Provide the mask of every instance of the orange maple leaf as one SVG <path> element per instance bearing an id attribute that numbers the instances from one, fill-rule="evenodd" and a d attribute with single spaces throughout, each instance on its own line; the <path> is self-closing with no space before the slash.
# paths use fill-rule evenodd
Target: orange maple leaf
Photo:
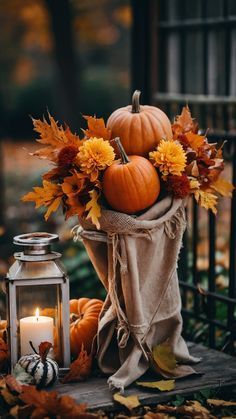
<path id="1" fill-rule="evenodd" d="M 34 408 L 33 412 L 31 416 L 32 419 L 42 419 L 46 417 L 69 418 L 73 419 L 80 418 L 88 419 L 93 417 L 97 417 L 86 412 L 87 406 L 86 404 L 77 404 L 75 400 L 69 396 L 59 396 L 56 391 L 50 392 L 37 390 L 34 386 L 26 386 L 22 386 L 22 391 L 19 397 L 24 403 L 33 407 Z"/>
<path id="2" fill-rule="evenodd" d="M 182 110 L 181 114 L 176 117 L 172 126 L 172 128 L 174 139 L 177 139 L 179 135 L 183 134 L 190 131 L 197 133 L 198 129 L 198 125 L 197 124 L 192 117 L 191 114 L 189 107 L 187 105 L 182 108 Z"/>
<path id="3" fill-rule="evenodd" d="M 195 199 L 200 206 L 208 210 L 211 210 L 216 216 L 217 212 L 216 206 L 217 204 L 217 196 L 210 190 L 203 190 L 199 189 L 195 191 L 194 190 L 194 195 Z"/>
<path id="4" fill-rule="evenodd" d="M 91 219 L 92 223 L 98 228 L 96 229 L 100 229 L 100 226 L 99 219 L 101 215 L 101 207 L 98 201 L 100 197 L 100 193 L 93 189 L 93 190 L 89 192 L 90 198 L 90 199 L 87 203 L 85 209 L 88 213 L 86 217 L 87 219 Z"/>
<path id="5" fill-rule="evenodd" d="M 67 125 L 64 129 L 62 125 L 58 125 L 58 122 L 48 113 L 49 122 L 48 123 L 44 116 L 43 120 L 37 119 L 32 118 L 34 129 L 38 134 L 39 132 L 40 138 L 36 140 L 42 144 L 47 145 L 47 146 L 31 154 L 42 159 L 48 159 L 54 162 L 57 162 L 57 156 L 60 149 L 68 145 L 73 146 L 79 148 L 81 144 L 80 138 L 75 134 L 73 134 Z"/>
<path id="6" fill-rule="evenodd" d="M 91 116 L 87 116 L 83 115 L 83 118 L 87 120 L 88 129 L 84 130 L 83 131 L 88 138 L 89 138 L 93 137 L 102 138 L 106 140 L 110 140 L 111 136 L 111 132 L 105 125 L 104 119 L 102 118 L 98 118 Z"/>
<path id="7" fill-rule="evenodd" d="M 33 192 L 29 192 L 20 199 L 24 202 L 28 202 L 32 201 L 35 202 L 36 208 L 43 206 L 48 208 L 45 214 L 45 220 L 47 221 L 52 212 L 55 212 L 58 208 L 61 202 L 63 196 L 63 192 L 61 186 L 61 185 L 51 183 L 46 180 L 43 180 L 43 187 L 34 187 Z"/>
<path id="8" fill-rule="evenodd" d="M 232 197 L 232 193 L 235 188 L 233 184 L 225 179 L 221 178 L 220 178 L 211 184 L 211 188 L 215 190 L 216 192 L 225 197 Z"/>
<path id="9" fill-rule="evenodd" d="M 196 134 L 192 132 L 187 132 L 185 135 L 190 146 L 194 151 L 196 151 L 201 147 L 204 145 L 205 141 L 205 136 L 203 136 Z"/>
<path id="10" fill-rule="evenodd" d="M 81 350 L 79 354 L 77 359 L 71 364 L 69 372 L 66 374 L 62 381 L 64 383 L 75 382 L 79 382 L 84 381 L 90 376 L 92 367 L 92 355 L 91 353 L 88 355 L 86 350 L 84 350 L 84 346 L 82 344 Z"/>

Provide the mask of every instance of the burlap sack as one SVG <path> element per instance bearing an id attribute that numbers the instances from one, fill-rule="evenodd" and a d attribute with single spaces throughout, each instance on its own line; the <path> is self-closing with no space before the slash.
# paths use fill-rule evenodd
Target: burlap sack
<path id="1" fill-rule="evenodd" d="M 84 219 L 80 220 L 81 228 L 76 232 L 81 236 L 90 258 L 99 276 L 107 291 L 107 296 L 100 319 L 98 331 L 98 361 L 100 369 L 105 373 L 111 375 L 108 381 L 111 388 L 118 388 L 122 390 L 146 372 L 149 367 L 148 352 L 156 345 L 168 341 L 172 348 L 178 361 L 184 363 L 200 361 L 190 356 L 186 344 L 181 336 L 182 320 L 180 312 L 181 308 L 181 302 L 176 269 L 178 257 L 181 246 L 183 233 L 186 226 L 185 211 L 183 201 L 166 197 L 157 203 L 141 215 L 136 217 L 104 209 L 100 219 L 101 231 L 95 231 L 94 226 Z"/>

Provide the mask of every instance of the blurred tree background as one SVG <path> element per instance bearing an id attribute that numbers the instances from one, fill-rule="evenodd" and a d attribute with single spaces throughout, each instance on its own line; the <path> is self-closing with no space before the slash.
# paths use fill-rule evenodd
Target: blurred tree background
<path id="1" fill-rule="evenodd" d="M 130 77 L 129 73 L 131 13 L 129 0 L 9 0 L 0 4 L 0 22 L 1 26 L 0 49 L 0 113 L 1 117 L 0 130 L 0 179 L 1 195 L 0 218 L 0 278 L 3 279 L 13 259 L 14 247 L 11 242 L 14 235 L 39 230 L 59 233 L 61 241 L 58 248 L 63 252 L 63 259 L 71 278 L 71 296 L 76 297 L 84 295 L 89 296 L 104 297 L 104 292 L 81 244 L 73 244 L 70 233 L 71 227 L 77 223 L 75 218 L 66 223 L 61 215 L 55 215 L 49 223 L 44 222 L 42 214 L 34 210 L 33 205 L 20 203 L 20 197 L 35 185 L 41 183 L 40 176 L 45 169 L 45 163 L 28 155 L 36 148 L 30 115 L 39 119 L 49 110 L 52 115 L 61 122 L 65 121 L 78 134 L 83 123 L 82 114 L 94 114 L 106 118 L 116 108 L 127 104 L 129 100 Z M 4 298 L 1 298 L 0 315 L 5 318 Z"/>

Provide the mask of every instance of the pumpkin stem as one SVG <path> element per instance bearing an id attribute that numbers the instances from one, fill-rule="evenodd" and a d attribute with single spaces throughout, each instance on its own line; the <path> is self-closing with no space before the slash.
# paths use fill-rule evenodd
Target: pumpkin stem
<path id="1" fill-rule="evenodd" d="M 32 341 L 29 341 L 29 343 L 31 347 L 34 352 L 34 353 L 38 355 L 38 353 L 34 347 Z"/>
<path id="2" fill-rule="evenodd" d="M 130 161 L 124 149 L 119 137 L 117 137 L 114 139 L 114 143 L 115 142 L 117 146 L 121 157 L 122 163 L 122 164 L 126 164 L 130 162 Z"/>
<path id="3" fill-rule="evenodd" d="M 130 112 L 135 113 L 139 113 L 140 111 L 140 105 L 139 100 L 141 92 L 142 91 L 136 90 L 135 90 L 132 97 L 132 111 Z"/>

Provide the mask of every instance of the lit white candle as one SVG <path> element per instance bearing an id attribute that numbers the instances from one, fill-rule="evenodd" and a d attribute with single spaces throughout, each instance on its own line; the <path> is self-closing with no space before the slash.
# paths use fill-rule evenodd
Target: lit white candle
<path id="1" fill-rule="evenodd" d="M 44 316 L 39 316 L 39 310 L 37 307 L 35 314 L 35 316 L 27 317 L 20 319 L 20 348 L 21 356 L 33 353 L 33 350 L 29 342 L 31 341 L 35 349 L 38 350 L 38 347 L 41 342 L 45 341 L 49 342 L 53 344 L 53 318 Z"/>

